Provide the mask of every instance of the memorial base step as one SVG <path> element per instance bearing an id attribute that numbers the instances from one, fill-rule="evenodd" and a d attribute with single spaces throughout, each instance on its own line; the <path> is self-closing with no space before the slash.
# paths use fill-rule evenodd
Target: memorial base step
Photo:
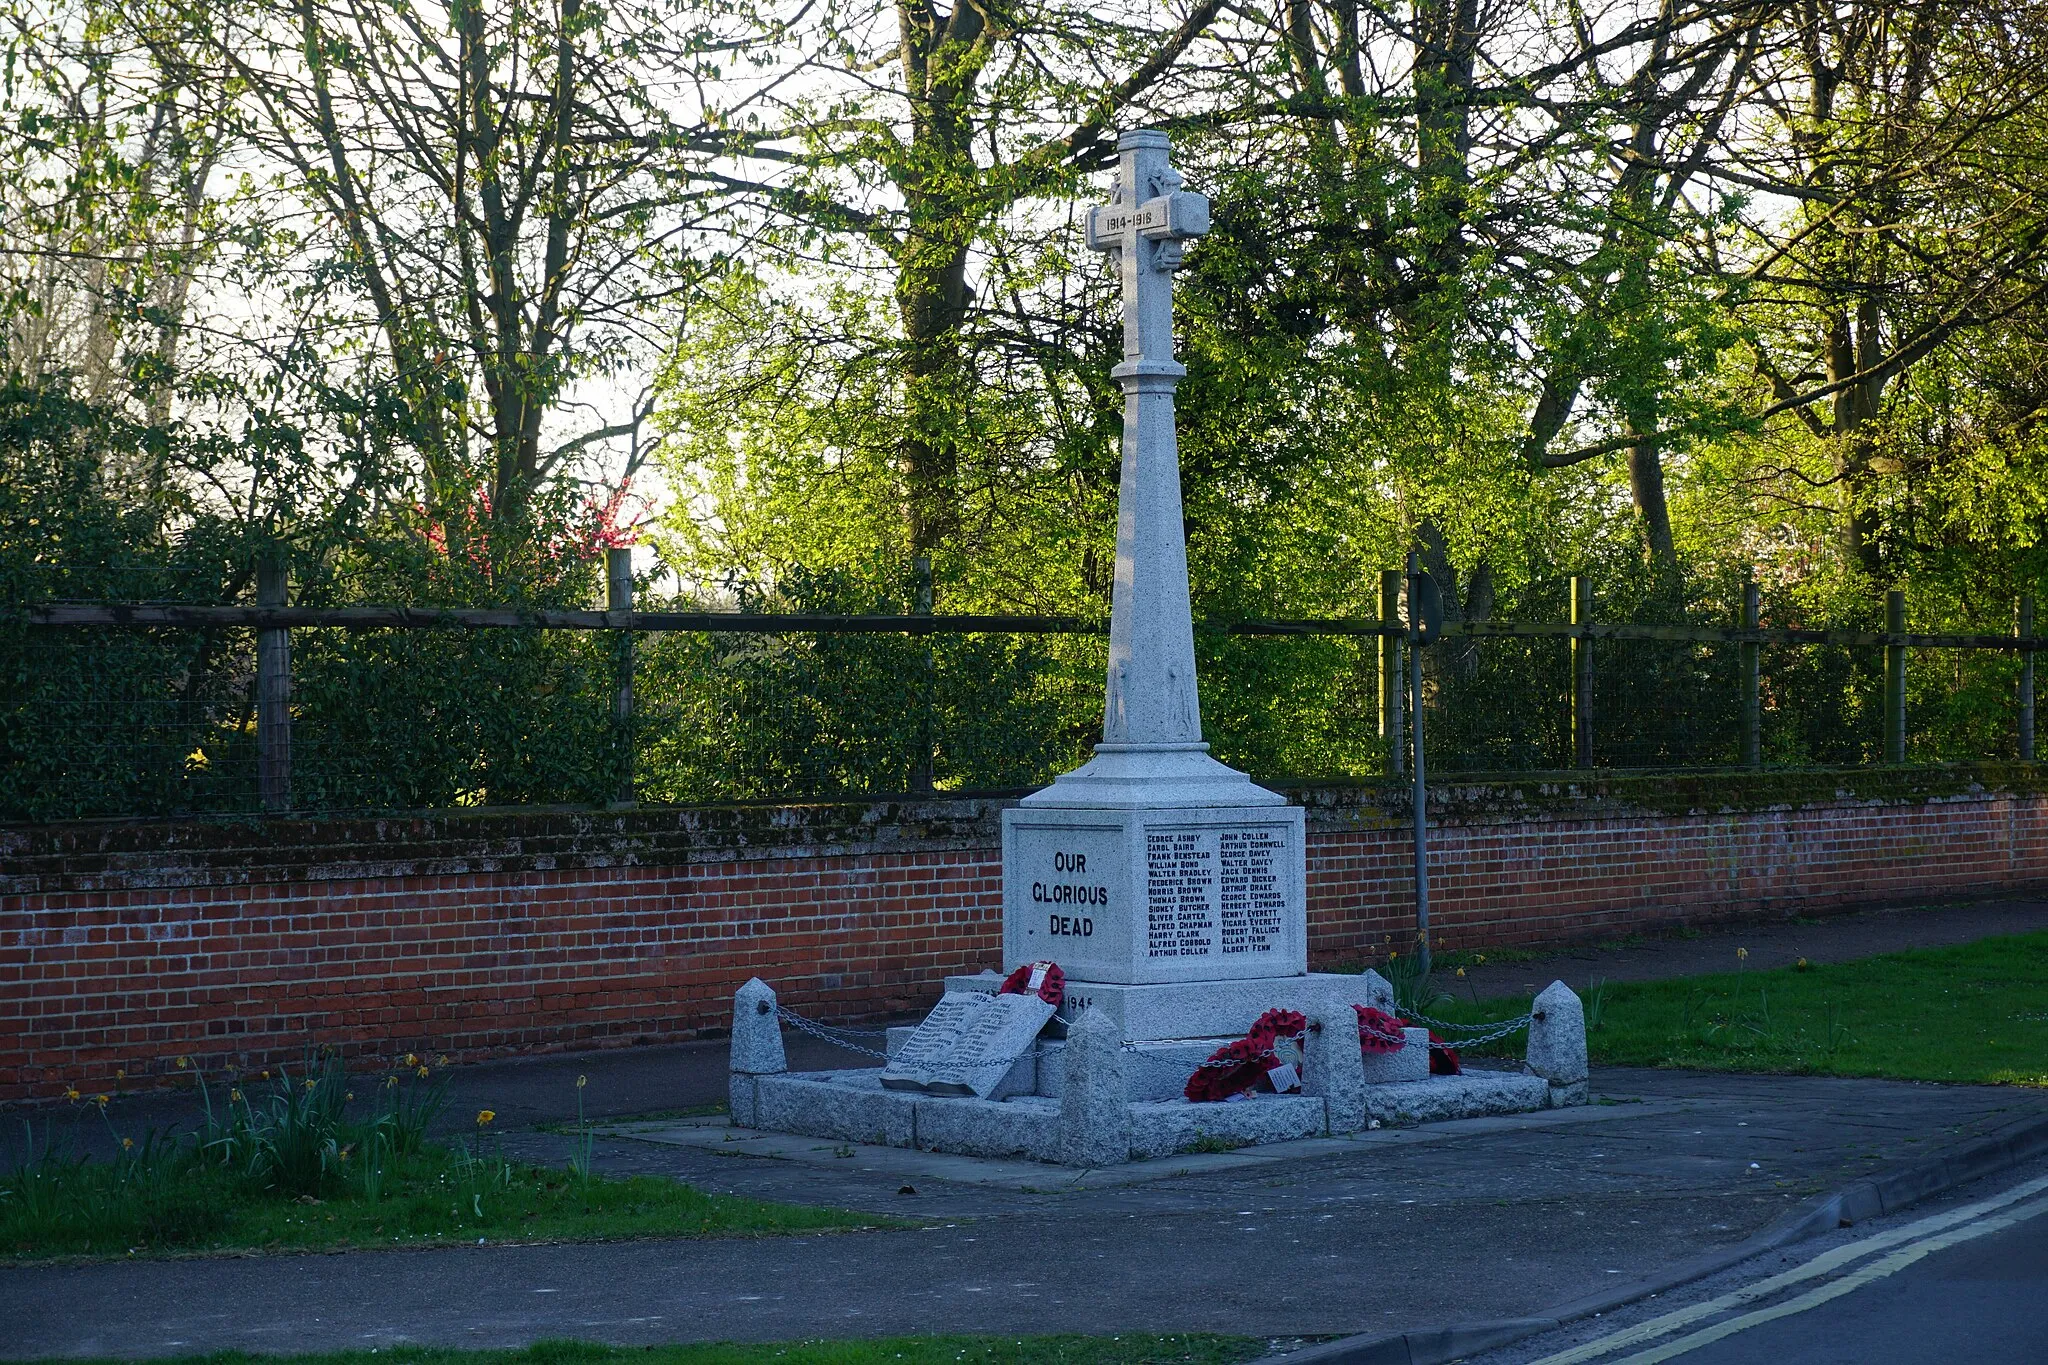
<path id="1" fill-rule="evenodd" d="M 1068 979 L 1061 1015 L 1068 1018 L 1079 1008 L 1102 1010 L 1119 1026 L 1126 1042 L 1241 1037 L 1267 1009 L 1297 1010 L 1312 1020 L 1350 1018 L 1353 1005 L 1392 1010 L 1392 988 L 1375 973 L 1356 974 L 1319 973 L 1237 980 L 1136 985 Z"/>
<path id="2" fill-rule="evenodd" d="M 1062 1160 L 1059 1098 L 1021 1093 L 1005 1099 L 921 1095 L 883 1088 L 878 1069 L 735 1076 L 737 1126 L 805 1135 L 830 1141 L 894 1146 L 973 1156 L 1019 1158 L 1056 1163 Z M 1196 1104 L 1179 1097 L 1131 1102 L 1130 1157 L 1144 1159 L 1331 1135 L 1327 1106 L 1321 1097 L 1306 1095 L 1256 1095 L 1240 1101 Z M 1463 1075 L 1365 1087 L 1366 1113 L 1380 1125 L 1398 1126 L 1539 1110 L 1583 1099 L 1568 1093 L 1555 1094 L 1543 1077 L 1506 1072 L 1474 1072 Z"/>
<path id="3" fill-rule="evenodd" d="M 1133 1103 L 1183 1099 L 1187 1083 L 1197 1068 L 1217 1050 L 1241 1034 L 1228 1037 L 1175 1040 L 1130 1044 L 1123 1053 L 1124 1082 Z M 1046 1040 L 1016 1062 L 989 1098 L 999 1100 L 1032 1095 L 1058 1100 L 1064 1093 L 1064 1041 Z M 890 1028 L 887 1048 L 892 1057 L 913 1031 L 908 1025 Z"/>
<path id="4" fill-rule="evenodd" d="M 1064 1002 L 1046 1036 L 1061 1037 L 1077 1008 L 1100 1008 L 1119 1024 L 1126 1042 L 1213 1038 L 1227 1040 L 1241 1037 L 1265 1010 L 1275 1008 L 1298 1010 L 1313 1019 L 1341 1015 L 1357 1004 L 1393 1011 L 1392 987 L 1374 971 L 1359 974 L 1315 973 L 1235 980 L 1136 985 L 1067 979 Z M 996 993 L 1003 978 L 990 970 L 976 975 L 947 976 L 946 991 L 975 990 Z"/>

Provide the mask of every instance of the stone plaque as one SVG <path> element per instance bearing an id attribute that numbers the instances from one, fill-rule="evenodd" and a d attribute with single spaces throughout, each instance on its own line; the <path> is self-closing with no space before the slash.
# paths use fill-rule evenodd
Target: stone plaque
<path id="1" fill-rule="evenodd" d="M 1280 880 L 1286 844 L 1284 832 L 1267 825 L 1217 830 L 1219 952 L 1225 957 L 1241 954 L 1271 954 L 1282 943 L 1287 899 Z"/>
<path id="2" fill-rule="evenodd" d="M 911 1037 L 883 1069 L 880 1084 L 889 1089 L 923 1091 L 933 1078 L 939 1065 L 952 1054 L 977 1017 L 986 1010 L 995 997 L 977 991 L 948 990 L 938 1004 L 916 1028 Z"/>
<path id="3" fill-rule="evenodd" d="M 1125 874 L 1125 832 L 1118 824 L 1100 825 L 1032 825 L 1019 831 L 1008 854 L 1014 883 L 1014 906 L 1006 905 L 1006 920 L 1016 917 L 1019 941 L 1008 967 L 1032 960 L 1055 960 L 1068 976 L 1093 977 L 1105 970 L 1116 971 L 1129 956 L 1126 926 L 1131 912 Z"/>
<path id="4" fill-rule="evenodd" d="M 984 998 L 989 1002 L 973 1018 L 943 1059 L 937 1062 L 925 1090 L 934 1095 L 975 1095 L 985 1099 L 995 1090 L 1015 1063 L 1033 1044 L 1054 1013 L 1054 1007 L 1033 994 L 1010 994 Z"/>
<path id="5" fill-rule="evenodd" d="M 1218 830 L 1151 828 L 1146 831 L 1145 854 L 1146 919 L 1146 953 L 1149 958 L 1203 958 L 1215 956 L 1219 949 L 1217 858 Z"/>
<path id="6" fill-rule="evenodd" d="M 1296 975 L 1306 971 L 1306 902 L 1303 813 L 1292 807 L 1238 807 L 1119 812 L 1054 808 L 1005 811 L 1005 967 L 1042 958 L 1057 961 L 1074 982 L 1145 984 Z"/>

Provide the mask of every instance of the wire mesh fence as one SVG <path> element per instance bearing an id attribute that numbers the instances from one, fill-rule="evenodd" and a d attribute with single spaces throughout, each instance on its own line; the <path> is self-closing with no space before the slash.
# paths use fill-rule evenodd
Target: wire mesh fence
<path id="1" fill-rule="evenodd" d="M 22 603 L 0 609 L 0 819 L 421 810 L 486 805 L 798 801 L 1030 788 L 1083 761 L 1099 734 L 1107 642 L 1100 623 L 1011 618 L 714 615 L 686 603 L 641 602 L 633 613 L 250 607 L 252 575 L 234 607 L 197 603 L 203 583 L 150 600 Z M 1573 624 L 1560 620 L 1459 622 L 1424 652 L 1419 706 L 1404 702 L 1403 627 L 1398 620 L 1205 623 L 1196 635 L 1205 730 L 1217 757 L 1266 781 L 1386 780 L 1404 771 L 1418 712 L 1435 776 L 1588 768 L 1648 770 L 2031 758 L 2031 632 L 1947 636 L 1708 625 Z M 290 702 L 262 705 L 264 636 L 285 650 Z"/>

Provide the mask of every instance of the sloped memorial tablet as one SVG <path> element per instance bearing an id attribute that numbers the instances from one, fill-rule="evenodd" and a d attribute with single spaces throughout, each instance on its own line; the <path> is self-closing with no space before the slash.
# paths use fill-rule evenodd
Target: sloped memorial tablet
<path id="1" fill-rule="evenodd" d="M 973 990 L 947 991 L 939 1003 L 916 1028 L 911 1037 L 883 1069 L 881 1084 L 888 1089 L 923 1092 L 935 1077 L 938 1067 L 951 1057 L 977 1017 L 998 997 Z"/>
<path id="2" fill-rule="evenodd" d="M 1052 1004 L 1035 995 L 1007 994 L 984 998 L 990 1002 L 974 1018 L 925 1087 L 929 1094 L 988 1097 L 1001 1083 L 1013 1064 L 1030 1049 L 1056 1010 Z"/>

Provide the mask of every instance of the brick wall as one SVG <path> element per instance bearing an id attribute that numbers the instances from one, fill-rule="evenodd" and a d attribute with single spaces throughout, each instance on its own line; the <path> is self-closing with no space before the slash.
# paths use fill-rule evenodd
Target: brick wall
<path id="1" fill-rule="evenodd" d="M 682 1039 L 725 1029 L 731 992 L 751 974 L 771 980 L 789 1004 L 827 1018 L 881 1017 L 929 1004 L 943 974 L 996 965 L 1001 936 L 996 800 L 834 806 L 455 813 L 408 819 L 171 824 L 99 822 L 0 829 L 0 1099 L 45 1098 L 71 1082 L 97 1089 L 124 1070 L 132 1088 L 190 1056 L 210 1066 L 295 1060 L 314 1042 L 362 1055 L 412 1050 L 460 1055 Z M 2048 802 L 2031 769 L 1986 768 L 1848 775 L 1568 778 L 1450 786 L 1433 792 L 1432 896 L 1438 943 L 1460 948 L 1566 941 L 1643 928 L 1923 898 L 2048 888 Z M 1308 809 L 1311 958 L 1324 966 L 1373 958 L 1411 922 L 1412 860 L 1401 792 L 1307 787 L 1293 793 Z"/>

